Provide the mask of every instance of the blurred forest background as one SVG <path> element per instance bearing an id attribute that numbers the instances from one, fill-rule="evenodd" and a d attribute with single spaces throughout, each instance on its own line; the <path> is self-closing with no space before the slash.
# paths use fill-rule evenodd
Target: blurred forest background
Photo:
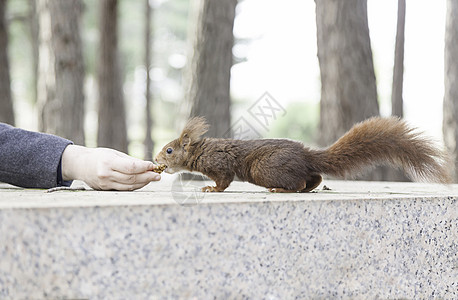
<path id="1" fill-rule="evenodd" d="M 442 22 L 417 22 L 411 31 L 406 29 L 410 11 L 418 11 L 421 5 L 428 14 L 428 7 L 442 7 L 435 1 L 412 1 L 400 0 L 382 1 L 368 0 L 265 1 L 255 0 L 0 0 L 0 121 L 24 128 L 56 134 L 82 145 L 111 147 L 148 160 L 167 142 L 176 137 L 188 117 L 199 115 L 205 116 L 211 125 L 209 136 L 222 137 L 271 137 L 296 139 L 312 145 L 323 146 L 331 144 L 355 123 L 377 114 L 405 116 L 403 98 L 407 95 L 411 102 L 409 116 L 417 115 L 420 121 L 413 124 L 421 128 L 442 128 L 443 134 L 436 135 L 454 155 L 455 163 L 458 135 L 458 1 L 447 0 L 443 8 Z M 362 178 L 380 180 L 406 180 L 403 176 L 391 170 L 380 168 Z M 442 52 L 428 55 L 421 51 L 428 48 L 428 36 L 438 36 L 443 43 Z M 421 35 L 422 48 L 409 49 L 408 42 Z M 421 63 L 405 63 L 419 52 Z M 443 76 L 432 76 L 431 68 L 440 68 Z M 378 44 L 382 35 L 389 35 L 385 47 Z M 409 86 L 415 86 L 416 94 L 404 89 L 406 79 Z M 408 72 L 417 73 L 416 81 L 404 77 Z M 372 19 L 378 19 L 379 28 L 370 25 Z M 372 6 L 377 16 L 368 14 Z M 433 85 L 440 79 L 440 87 Z"/>

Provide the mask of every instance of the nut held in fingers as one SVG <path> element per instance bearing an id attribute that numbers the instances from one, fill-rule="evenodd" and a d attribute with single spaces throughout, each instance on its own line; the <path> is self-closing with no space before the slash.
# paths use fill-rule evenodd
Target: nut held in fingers
<path id="1" fill-rule="evenodd" d="M 157 173 L 160 174 L 168 167 L 164 164 L 160 164 L 162 165 L 154 166 L 152 171 Z"/>

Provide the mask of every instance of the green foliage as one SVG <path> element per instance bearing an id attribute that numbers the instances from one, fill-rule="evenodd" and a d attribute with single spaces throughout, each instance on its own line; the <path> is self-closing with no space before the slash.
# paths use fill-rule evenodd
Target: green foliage
<path id="1" fill-rule="evenodd" d="M 318 126 L 319 116 L 319 103 L 298 102 L 291 103 L 285 108 L 287 112 L 284 117 L 279 117 L 273 124 L 272 128 L 265 136 L 269 138 L 287 138 L 304 142 L 304 143 L 309 144 L 313 143 L 314 141 Z"/>
<path id="2" fill-rule="evenodd" d="M 173 69 L 168 63 L 168 59 L 170 55 L 176 52 L 181 53 L 185 53 L 187 27 L 188 5 L 189 0 L 173 0 L 154 5 L 152 15 L 152 33 L 153 41 L 151 46 L 153 49 L 152 61 L 153 66 L 159 66 L 165 69 L 165 73 L 173 73 Z M 132 74 L 138 66 L 144 66 L 144 38 L 145 0 L 119 0 L 118 15 L 119 19 L 118 40 L 120 51 L 122 69 L 124 73 L 128 78 L 132 79 Z M 84 41 L 86 67 L 88 74 L 95 74 L 96 70 L 97 53 L 99 36 L 98 26 L 99 8 L 99 0 L 84 0 L 84 4 L 85 10 L 83 16 L 82 36 Z M 159 1 L 149 1 L 155 3 L 159 3 Z"/>

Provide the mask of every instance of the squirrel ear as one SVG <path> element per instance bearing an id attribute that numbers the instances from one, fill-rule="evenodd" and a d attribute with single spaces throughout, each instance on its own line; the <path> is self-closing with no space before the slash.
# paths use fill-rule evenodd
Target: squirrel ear
<path id="1" fill-rule="evenodd" d="M 179 139 L 180 143 L 183 147 L 189 147 L 190 144 L 197 142 L 201 140 L 203 135 L 208 131 L 209 127 L 204 117 L 196 117 L 191 119 L 187 122 L 187 123 L 182 132 Z"/>
<path id="2" fill-rule="evenodd" d="M 190 142 L 190 138 L 189 138 L 188 134 L 185 133 L 180 136 L 180 144 L 184 149 L 185 150 L 187 151 L 189 147 Z"/>

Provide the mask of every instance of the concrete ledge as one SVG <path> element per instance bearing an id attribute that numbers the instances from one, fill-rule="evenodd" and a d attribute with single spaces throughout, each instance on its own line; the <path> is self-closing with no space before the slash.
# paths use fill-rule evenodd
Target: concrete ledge
<path id="1" fill-rule="evenodd" d="M 303 298 L 391 298 L 431 298 L 458 299 L 458 185 L 451 186 L 405 183 L 381 183 L 330 181 L 323 182 L 332 190 L 306 194 L 269 194 L 261 188 L 245 183 L 233 183 L 227 192 L 220 194 L 202 194 L 193 192 L 202 182 L 183 183 L 168 177 L 137 192 L 60 191 L 48 194 L 41 190 L 23 190 L 4 185 L 0 186 L 0 299 L 80 298 L 101 299 L 223 298 L 280 299 Z M 183 202 L 195 205 L 178 205 Z"/>

